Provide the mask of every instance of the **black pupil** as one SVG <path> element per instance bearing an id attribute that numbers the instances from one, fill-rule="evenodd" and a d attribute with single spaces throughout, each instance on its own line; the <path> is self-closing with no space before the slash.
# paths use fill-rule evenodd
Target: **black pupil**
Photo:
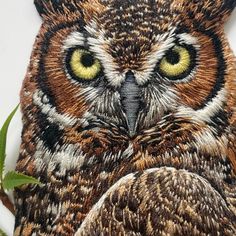
<path id="1" fill-rule="evenodd" d="M 180 61 L 180 54 L 177 52 L 173 50 L 171 50 L 166 54 L 166 58 L 167 62 L 173 65 L 178 64 Z"/>
<path id="2" fill-rule="evenodd" d="M 94 62 L 94 58 L 91 54 L 87 53 L 84 53 L 81 58 L 81 62 L 84 67 L 90 67 L 94 65 L 95 61 Z"/>

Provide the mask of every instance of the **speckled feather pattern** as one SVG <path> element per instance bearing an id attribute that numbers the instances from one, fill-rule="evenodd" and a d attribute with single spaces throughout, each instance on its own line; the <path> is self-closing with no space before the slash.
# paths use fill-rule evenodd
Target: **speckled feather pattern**
<path id="1" fill-rule="evenodd" d="M 17 164 L 17 171 L 35 177 L 43 183 L 39 186 L 28 185 L 16 189 L 14 194 L 16 210 L 15 236 L 21 235 L 26 236 L 34 235 L 51 236 L 55 235 L 98 236 L 126 236 L 152 235 L 157 236 L 236 236 L 236 62 L 224 32 L 224 25 L 236 5 L 236 0 L 201 0 L 197 1 L 167 0 L 35 0 L 35 4 L 43 22 L 35 43 L 27 73 L 21 92 L 21 106 L 24 124 L 20 154 Z M 102 68 L 96 79 L 85 81 L 77 79 L 71 70 L 70 54 L 75 48 L 89 51 L 101 64 Z M 176 45 L 186 49 L 190 55 L 189 69 L 180 75 L 170 78 L 160 71 L 160 63 Z"/>

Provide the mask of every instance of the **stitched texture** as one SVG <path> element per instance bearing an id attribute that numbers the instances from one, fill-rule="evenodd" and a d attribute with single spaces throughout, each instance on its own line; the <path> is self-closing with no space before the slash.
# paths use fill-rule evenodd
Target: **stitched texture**
<path id="1" fill-rule="evenodd" d="M 90 235 L 113 235 L 194 236 L 236 236 L 236 66 L 235 59 L 224 32 L 224 26 L 236 4 L 236 0 L 80 0 L 35 0 L 36 7 L 42 19 L 42 26 L 36 39 L 27 73 L 21 92 L 21 106 L 23 117 L 23 126 L 21 150 L 16 170 L 39 179 L 43 184 L 39 186 L 28 185 L 15 190 L 16 219 L 15 228 L 15 236 L 45 235 Z"/>

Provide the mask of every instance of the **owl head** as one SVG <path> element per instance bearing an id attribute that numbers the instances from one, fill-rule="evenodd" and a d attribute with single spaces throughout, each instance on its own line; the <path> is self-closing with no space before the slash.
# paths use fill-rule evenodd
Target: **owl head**
<path id="1" fill-rule="evenodd" d="M 202 149 L 212 147 L 211 152 L 219 151 L 219 145 L 215 143 L 226 136 L 233 126 L 236 118 L 235 110 L 236 104 L 235 61 L 224 33 L 224 25 L 236 4 L 236 0 L 202 0 L 196 1 L 162 0 L 35 0 L 35 4 L 43 22 L 33 50 L 31 61 L 22 92 L 22 105 L 25 116 L 31 122 L 37 123 L 40 139 L 52 150 L 59 147 L 61 143 L 79 143 L 83 151 L 97 155 L 109 150 L 116 152 L 121 149 L 127 149 L 131 142 L 136 149 L 146 149 L 151 153 L 180 147 L 184 149 L 186 143 L 193 142 L 197 148 Z"/>

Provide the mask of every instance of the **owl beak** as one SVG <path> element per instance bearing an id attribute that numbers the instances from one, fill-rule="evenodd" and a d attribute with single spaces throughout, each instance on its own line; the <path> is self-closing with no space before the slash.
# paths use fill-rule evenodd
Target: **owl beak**
<path id="1" fill-rule="evenodd" d="M 137 84 L 136 79 L 133 73 L 134 72 L 129 71 L 126 75 L 125 80 L 122 85 L 120 90 L 121 102 L 122 108 L 126 116 L 127 123 L 129 134 L 132 138 L 135 135 L 137 127 L 137 121 L 140 108 L 141 100 L 141 89 L 139 85 Z"/>

